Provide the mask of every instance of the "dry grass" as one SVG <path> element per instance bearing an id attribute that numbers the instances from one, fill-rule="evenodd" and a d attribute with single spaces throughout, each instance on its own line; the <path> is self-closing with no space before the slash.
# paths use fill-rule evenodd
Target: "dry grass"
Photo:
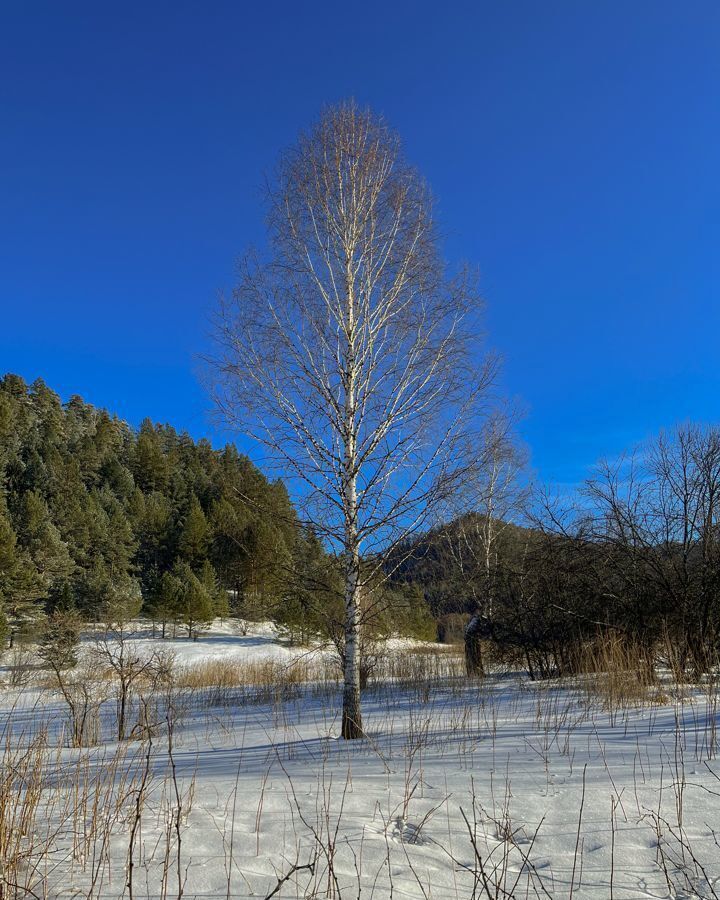
<path id="1" fill-rule="evenodd" d="M 59 744 L 50 744 L 47 723 L 42 723 L 30 733 L 15 733 L 7 727 L 0 758 L 0 897 L 9 900 L 32 897 L 45 898 L 52 896 L 50 887 L 69 872 L 79 874 L 84 882 L 83 897 L 102 897 L 104 877 L 111 866 L 110 845 L 112 834 L 124 829 L 130 815 L 140 773 L 137 764 L 137 756 L 125 744 L 99 756 L 86 753 L 78 757 L 70 768 L 63 761 Z"/>
<path id="2" fill-rule="evenodd" d="M 373 673 L 373 681 L 378 682 L 391 681 L 417 685 L 425 683 L 434 683 L 442 679 L 465 677 L 465 660 L 461 649 L 455 646 L 430 645 L 413 647 L 410 652 L 386 653 L 379 658 Z"/>
<path id="3" fill-rule="evenodd" d="M 336 663 L 327 657 L 310 656 L 285 663 L 274 660 L 262 660 L 254 662 L 229 659 L 211 659 L 193 664 L 175 667 L 172 679 L 176 690 L 202 694 L 205 701 L 213 705 L 224 705 L 236 702 L 275 702 L 294 698 L 306 686 L 322 690 L 335 688 L 339 682 L 339 671 Z"/>
<path id="4" fill-rule="evenodd" d="M 238 706 L 248 701 L 276 703 L 272 723 L 290 736 L 286 748 L 272 751 L 279 765 L 297 751 L 295 725 L 285 700 L 338 689 L 338 664 L 328 655 L 315 653 L 286 663 L 276 660 L 244 661 L 226 657 L 181 666 L 170 658 L 135 682 L 132 723 L 142 714 L 144 721 L 166 723 L 154 749 L 155 731 L 150 727 L 128 731 L 132 739 L 103 749 L 60 751 L 70 738 L 39 707 L 32 734 L 12 729 L 12 710 L 0 742 L 0 900 L 57 896 L 57 884 L 72 883 L 77 898 L 134 896 L 127 886 L 135 878 L 138 892 L 150 877 L 165 900 L 187 897 L 184 882 L 194 846 L 185 836 L 195 786 L 176 779 L 170 711 L 217 702 Z M 451 741 L 463 768 L 472 772 L 479 735 L 494 747 L 504 722 L 525 714 L 526 685 L 517 689 L 511 701 L 494 679 L 466 680 L 462 647 L 427 645 L 377 653 L 369 689 L 387 705 L 382 741 L 372 748 L 385 767 L 395 766 L 402 779 L 397 807 L 382 813 L 385 831 L 402 845 L 422 842 L 425 824 L 451 798 L 449 793 L 428 811 L 424 802 L 426 753 Z M 574 761 L 573 733 L 598 710 L 598 696 L 611 712 L 611 722 L 626 727 L 633 708 L 663 701 L 659 682 L 638 648 L 606 636 L 584 647 L 578 668 L 588 704 L 578 704 L 575 680 L 568 690 L 554 682 L 534 686 L 537 715 L 527 737 L 529 746 L 544 759 L 548 780 L 555 752 L 572 768 Z M 542 886 L 543 869 L 533 864 L 534 832 L 525 835 L 511 818 L 509 780 L 482 807 L 474 794 L 461 800 L 472 867 L 462 869 L 475 884 L 456 888 L 457 897 L 550 896 Z M 308 897 L 331 896 L 326 886 L 334 877 L 338 834 L 344 833 L 343 802 L 353 776 L 334 788 L 323 767 L 317 790 L 308 798 L 288 783 L 294 826 L 304 834 L 310 857 L 291 858 L 277 876 L 278 887 L 289 874 L 306 874 Z M 107 698 L 101 716 L 112 724 L 115 675 L 81 668 L 68 681 L 71 701 L 83 682 Z M 230 897 L 236 786 L 220 819 Z M 713 714 L 705 724 L 699 711 L 696 730 L 696 758 L 712 758 L 717 746 Z M 672 770 L 672 789 L 677 791 L 677 821 L 682 822 L 682 791 L 686 782 L 682 747 L 678 742 L 666 763 Z M 659 859 L 676 832 L 685 840 L 674 819 L 659 818 L 655 820 Z M 578 893 L 582 888 L 581 809 L 575 855 Z M 676 741 L 683 741 L 685 710 L 678 690 Z M 207 721 L 213 729 L 224 714 L 225 710 Z M 658 710 L 646 711 L 650 729 Z M 398 712 L 407 697 L 411 700 L 409 712 Z M 17 724 L 28 720 L 24 710 L 18 710 Z M 688 849 L 686 865 L 696 865 Z"/>
<path id="5" fill-rule="evenodd" d="M 577 664 L 578 671 L 583 675 L 582 682 L 590 701 L 600 699 L 605 708 L 611 710 L 631 707 L 651 703 L 667 703 L 667 697 L 659 687 L 653 659 L 645 647 L 622 636 L 605 634 L 581 647 Z"/>
<path id="6" fill-rule="evenodd" d="M 299 657 L 287 662 L 271 659 L 253 661 L 219 658 L 183 665 L 174 664 L 170 678 L 174 690 L 196 696 L 211 705 L 229 705 L 240 702 L 273 703 L 295 698 L 303 691 L 309 691 L 316 695 L 335 691 L 341 682 L 341 673 L 338 661 L 333 655 L 315 653 Z M 465 666 L 462 648 L 429 644 L 415 646 L 409 652 L 390 652 L 375 649 L 372 654 L 369 683 L 370 688 L 416 689 L 425 695 L 445 681 L 465 679 Z"/>

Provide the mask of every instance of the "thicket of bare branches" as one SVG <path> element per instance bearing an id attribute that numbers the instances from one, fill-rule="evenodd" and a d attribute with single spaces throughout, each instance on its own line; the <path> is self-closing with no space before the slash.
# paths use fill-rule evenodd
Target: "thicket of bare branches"
<path id="1" fill-rule="evenodd" d="M 658 658 L 671 665 L 677 677 L 701 677 L 720 662 L 720 428 L 684 425 L 615 461 L 601 463 L 573 500 L 543 502 L 534 523 L 540 527 L 523 558 L 508 566 L 506 580 L 508 607 L 518 610 L 508 633 L 525 634 L 527 647 L 535 647 L 538 672 L 569 671 L 585 664 L 587 645 L 599 634 L 631 650 L 649 677 Z"/>
<path id="2" fill-rule="evenodd" d="M 670 664 L 678 678 L 705 676 L 720 664 L 720 428 L 684 424 L 612 462 L 602 462 L 573 494 L 529 493 L 517 476 L 520 459 L 509 432 L 498 431 L 502 441 L 487 441 L 484 474 L 476 484 L 474 510 L 406 547 L 396 575 L 400 580 L 421 585 L 438 621 L 464 616 L 468 670 L 472 674 L 483 673 L 483 648 L 525 666 L 533 677 L 568 674 L 596 666 L 610 650 L 615 657 L 635 661 L 643 677 L 652 680 L 655 663 Z"/>
<path id="3" fill-rule="evenodd" d="M 490 635 L 498 586 L 496 582 L 501 568 L 501 549 L 503 535 L 524 510 L 530 491 L 528 483 L 522 479 L 528 459 L 516 436 L 517 413 L 498 408 L 488 420 L 473 473 L 466 479 L 459 497 L 459 508 L 470 511 L 455 517 L 455 527 L 444 532 L 452 563 L 471 595 L 470 610 L 472 616 L 465 629 L 466 669 L 472 675 L 484 673 L 482 644 Z"/>
<path id="4" fill-rule="evenodd" d="M 664 632 L 671 636 L 680 671 L 691 667 L 698 675 L 717 663 L 720 650 L 720 429 L 688 425 L 662 435 L 642 452 L 623 458 L 614 464 L 603 464 L 586 486 L 585 493 L 592 507 L 587 527 L 589 540 L 605 550 L 608 576 L 607 605 L 609 614 L 654 641 Z"/>

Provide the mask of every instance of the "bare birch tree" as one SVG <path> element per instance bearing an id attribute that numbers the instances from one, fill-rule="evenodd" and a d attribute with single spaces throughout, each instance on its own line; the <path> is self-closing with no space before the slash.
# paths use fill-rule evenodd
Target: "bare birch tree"
<path id="1" fill-rule="evenodd" d="M 362 735 L 359 668 L 359 638 L 363 595 L 377 579 L 385 553 L 411 531 L 424 525 L 468 473 L 495 364 L 479 354 L 479 305 L 473 281 L 466 272 L 450 278 L 442 261 L 429 192 L 419 175 L 405 162 L 397 135 L 372 113 L 349 103 L 328 109 L 283 157 L 268 191 L 269 238 L 267 255 L 248 255 L 241 264 L 240 281 L 232 296 L 222 301 L 218 318 L 217 401 L 228 422 L 261 442 L 286 476 L 297 478 L 303 486 L 298 492 L 316 532 L 342 559 L 344 578 L 344 680 L 342 736 L 351 739 Z"/>

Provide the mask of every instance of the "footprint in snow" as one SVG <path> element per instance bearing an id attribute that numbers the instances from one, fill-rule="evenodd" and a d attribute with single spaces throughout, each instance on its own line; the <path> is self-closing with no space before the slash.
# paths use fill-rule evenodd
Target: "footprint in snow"
<path id="1" fill-rule="evenodd" d="M 422 835 L 416 826 L 405 821 L 402 816 L 398 816 L 388 827 L 388 834 L 392 839 L 403 843 L 418 844 L 423 843 Z"/>

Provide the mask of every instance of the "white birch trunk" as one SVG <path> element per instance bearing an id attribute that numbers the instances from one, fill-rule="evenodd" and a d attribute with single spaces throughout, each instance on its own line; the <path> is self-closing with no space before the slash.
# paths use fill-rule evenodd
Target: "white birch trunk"
<path id="1" fill-rule="evenodd" d="M 342 737 L 348 739 L 360 737 L 362 732 L 360 685 L 360 550 L 358 537 L 357 480 L 357 364 L 355 346 L 356 315 L 352 267 L 352 249 L 348 247 L 346 261 L 346 331 L 344 429 L 343 488 L 343 505 L 345 520 L 344 558 L 345 602 L 344 655 L 344 681 L 342 723 Z"/>

